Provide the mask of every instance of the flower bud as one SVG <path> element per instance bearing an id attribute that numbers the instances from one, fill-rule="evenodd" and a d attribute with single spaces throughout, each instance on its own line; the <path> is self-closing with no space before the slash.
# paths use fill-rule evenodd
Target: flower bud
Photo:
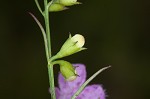
<path id="1" fill-rule="evenodd" d="M 69 37 L 63 45 L 60 50 L 55 56 L 55 58 L 60 58 L 71 55 L 72 54 L 76 53 L 82 50 L 86 49 L 87 48 L 83 48 L 84 43 L 85 45 L 85 40 L 83 36 L 79 34 L 74 35 L 72 38 L 71 35 Z"/>
<path id="2" fill-rule="evenodd" d="M 65 6 L 70 6 L 78 4 L 82 4 L 79 2 L 76 1 L 78 0 L 59 0 L 59 2 Z"/>
<path id="3" fill-rule="evenodd" d="M 55 64 L 59 64 L 60 66 L 60 71 L 63 76 L 67 81 L 71 81 L 75 80 L 77 76 L 76 71 L 72 64 L 66 61 L 62 60 L 60 60 L 52 62 Z"/>
<path id="4" fill-rule="evenodd" d="M 67 9 L 68 8 L 63 5 L 59 3 L 54 3 L 49 7 L 49 11 L 52 12 L 62 11 Z"/>

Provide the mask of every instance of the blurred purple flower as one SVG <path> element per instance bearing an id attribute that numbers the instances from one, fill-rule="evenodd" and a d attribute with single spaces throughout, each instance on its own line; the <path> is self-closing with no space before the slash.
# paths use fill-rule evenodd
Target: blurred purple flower
<path id="1" fill-rule="evenodd" d="M 69 82 L 68 83 L 60 73 L 58 79 L 59 88 L 56 87 L 56 98 L 59 99 L 71 99 L 71 98 L 73 95 L 85 81 L 86 79 L 86 70 L 84 65 L 82 64 L 74 64 L 72 65 L 76 67 L 77 74 L 80 76 L 76 78 L 76 80 Z M 85 88 L 81 93 L 76 99 L 105 99 L 105 93 L 101 85 L 95 84 L 94 85 L 90 85 L 86 87 Z"/>

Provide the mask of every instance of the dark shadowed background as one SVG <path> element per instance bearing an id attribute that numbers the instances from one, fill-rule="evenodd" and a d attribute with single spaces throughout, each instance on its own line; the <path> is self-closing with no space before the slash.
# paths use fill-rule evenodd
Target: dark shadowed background
<path id="1" fill-rule="evenodd" d="M 150 0 L 80 0 L 83 4 L 81 5 L 73 6 L 68 10 L 62 12 L 52 13 L 50 15 L 51 26 L 52 48 L 53 56 L 57 52 L 63 43 L 68 37 L 69 32 L 73 34 L 79 33 L 85 36 L 86 40 L 85 46 L 88 50 L 73 55 L 66 58 L 65 59 L 73 63 L 83 63 L 87 66 L 88 78 L 99 69 L 105 66 L 112 65 L 112 68 L 102 73 L 93 80 L 90 84 L 97 83 L 102 84 L 106 90 L 108 97 L 107 99 L 150 99 L 150 93 L 149 95 L 150 85 L 150 17 Z M 42 35 L 39 28 L 28 13 L 31 12 L 35 14 L 38 18 L 43 24 L 43 19 L 35 5 L 34 0 L 2 0 L 0 4 L 0 65 L 0 99 L 50 99 L 50 96 L 48 92 L 48 78 L 44 46 Z M 55 67 L 55 82 L 57 86 L 57 81 L 58 67 Z M 42 0 L 40 0 L 42 6 L 43 5 Z"/>

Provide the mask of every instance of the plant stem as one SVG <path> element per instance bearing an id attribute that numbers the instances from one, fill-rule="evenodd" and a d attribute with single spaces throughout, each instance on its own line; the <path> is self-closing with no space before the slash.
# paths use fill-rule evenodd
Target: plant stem
<path id="1" fill-rule="evenodd" d="M 50 62 L 48 65 L 48 69 L 49 79 L 50 87 L 51 99 L 56 99 L 55 92 L 54 78 L 53 67 L 53 66 Z"/>
<path id="2" fill-rule="evenodd" d="M 33 14 L 29 12 L 29 13 L 33 18 L 36 22 L 40 28 L 43 36 L 45 47 L 45 49 L 47 61 L 49 61 L 49 53 L 48 48 L 47 39 L 45 31 L 43 27 L 39 21 Z"/>
<path id="3" fill-rule="evenodd" d="M 43 12 L 39 4 L 38 0 L 35 0 L 35 2 L 41 14 L 44 16 Z"/>
<path id="4" fill-rule="evenodd" d="M 50 34 L 50 30 L 49 17 L 48 4 L 47 0 L 44 0 L 45 12 L 44 10 L 45 15 L 44 16 L 46 29 L 47 37 L 48 44 L 49 56 L 50 56 L 49 59 L 51 56 L 51 41 L 50 37 L 51 39 Z"/>
<path id="5" fill-rule="evenodd" d="M 50 29 L 49 18 L 49 14 L 48 7 L 49 9 L 48 2 L 47 0 L 44 0 L 44 4 L 45 8 L 44 15 L 45 24 L 47 37 L 47 42 L 48 46 L 49 58 L 50 59 L 52 55 L 50 54 L 52 54 L 51 51 L 51 44 Z M 52 61 L 48 61 L 48 69 L 49 81 L 50 87 L 51 99 L 56 99 L 55 92 L 54 77 L 53 66 L 51 62 Z"/>

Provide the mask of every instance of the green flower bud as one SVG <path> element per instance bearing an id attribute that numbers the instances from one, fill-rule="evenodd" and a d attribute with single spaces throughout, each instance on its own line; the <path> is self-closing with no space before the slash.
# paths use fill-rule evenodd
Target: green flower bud
<path id="1" fill-rule="evenodd" d="M 60 66 L 60 71 L 63 76 L 67 81 L 71 81 L 75 80 L 77 76 L 76 71 L 72 64 L 66 61 L 62 60 L 60 60 L 52 62 L 55 64 L 59 64 Z"/>
<path id="2" fill-rule="evenodd" d="M 78 4 L 82 4 L 79 2 L 76 1 L 78 0 L 59 0 L 59 2 L 65 6 L 70 6 Z"/>
<path id="3" fill-rule="evenodd" d="M 52 12 L 62 11 L 67 9 L 68 8 L 63 5 L 59 3 L 54 3 L 49 7 L 49 11 Z"/>
<path id="4" fill-rule="evenodd" d="M 56 59 L 71 55 L 72 54 L 76 53 L 82 50 L 86 49 L 87 48 L 83 48 L 84 43 L 85 45 L 85 40 L 83 36 L 79 34 L 74 35 L 72 38 L 71 35 L 69 37 L 63 45 L 58 53 L 54 56 L 55 58 Z"/>

